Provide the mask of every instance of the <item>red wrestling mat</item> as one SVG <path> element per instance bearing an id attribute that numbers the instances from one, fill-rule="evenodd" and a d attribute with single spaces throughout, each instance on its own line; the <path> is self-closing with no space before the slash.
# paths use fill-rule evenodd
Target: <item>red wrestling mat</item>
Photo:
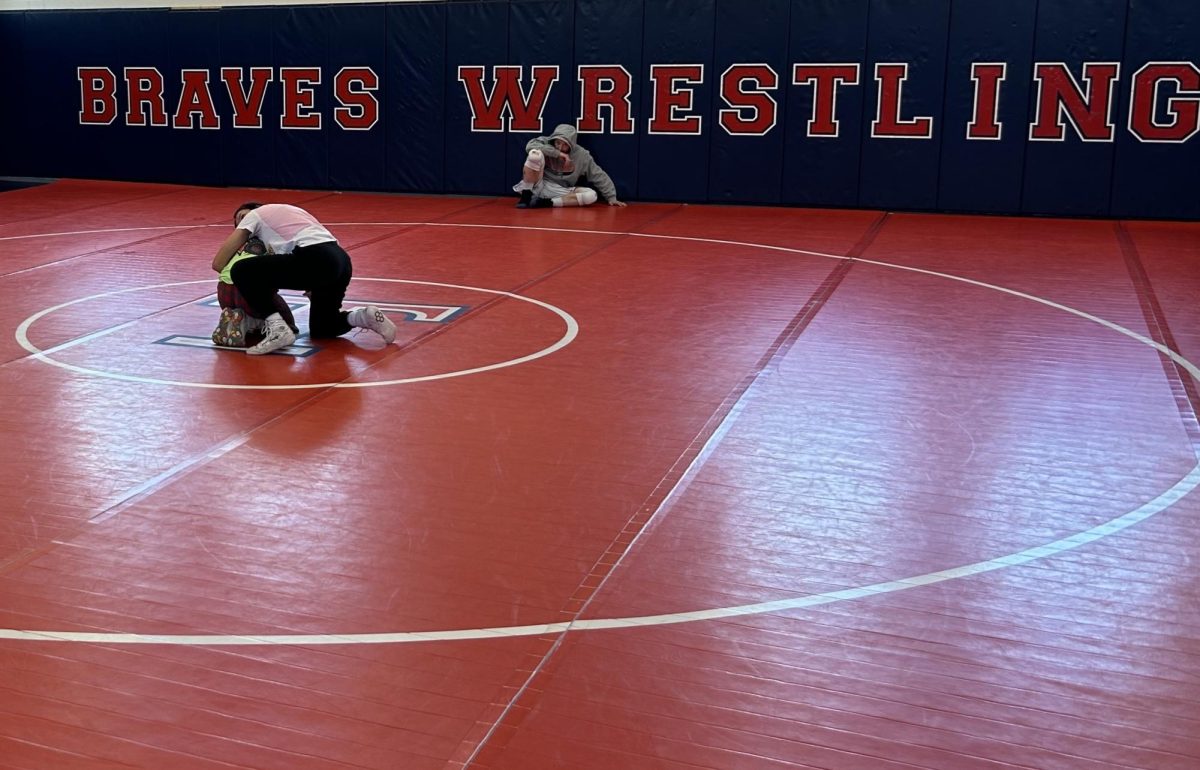
<path id="1" fill-rule="evenodd" d="M 1190 768 L 1200 762 L 1194 520 L 1200 509 L 1195 364 L 1200 358 L 1200 225 L 662 205 L 520 212 L 506 199 L 273 192 L 69 181 L 0 194 L 0 414 L 7 439 L 0 453 L 0 766 L 19 768 L 847 768 Z M 367 332 L 259 358 L 205 344 L 218 315 L 209 261 L 244 199 L 297 203 L 336 233 L 356 263 L 347 305 L 378 303 L 398 324 L 393 346 Z"/>

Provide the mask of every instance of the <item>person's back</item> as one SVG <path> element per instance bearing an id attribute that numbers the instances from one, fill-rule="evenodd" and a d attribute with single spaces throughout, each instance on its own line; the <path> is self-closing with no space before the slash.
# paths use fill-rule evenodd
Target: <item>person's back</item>
<path id="1" fill-rule="evenodd" d="M 247 212 L 237 226 L 263 241 L 271 252 L 277 254 L 290 254 L 297 248 L 328 242 L 337 242 L 336 237 L 307 211 L 291 204 L 264 204 Z"/>

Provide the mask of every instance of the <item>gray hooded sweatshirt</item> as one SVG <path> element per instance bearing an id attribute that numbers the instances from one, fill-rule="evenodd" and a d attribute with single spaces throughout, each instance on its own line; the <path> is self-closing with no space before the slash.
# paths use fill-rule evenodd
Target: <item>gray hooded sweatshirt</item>
<path id="1" fill-rule="evenodd" d="M 544 176 L 549 180 L 566 187 L 573 187 L 581 185 L 593 186 L 604 200 L 608 202 L 617 200 L 616 188 L 610 177 L 594 160 L 589 152 L 576 144 L 577 130 L 569 124 L 559 124 L 550 136 L 543 136 L 532 139 L 526 144 L 526 152 L 535 149 L 542 150 L 546 160 Z M 557 138 L 565 139 L 571 150 L 565 155 L 554 146 L 553 141 Z"/>

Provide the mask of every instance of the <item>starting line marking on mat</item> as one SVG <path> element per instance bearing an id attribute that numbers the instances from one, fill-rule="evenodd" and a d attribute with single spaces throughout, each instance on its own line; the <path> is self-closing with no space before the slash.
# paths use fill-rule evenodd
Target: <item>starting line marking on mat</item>
<path id="1" fill-rule="evenodd" d="M 882 595 L 1026 564 L 1075 549 L 1125 530 L 1170 507 L 1200 486 L 1200 457 L 1197 464 L 1169 489 L 1134 509 L 1094 527 L 1057 540 L 1000 557 L 910 577 L 838 591 L 767 602 L 659 615 L 571 621 L 538 625 L 383 633 L 305 634 L 164 635 L 106 632 L 80 632 L 0 629 L 0 639 L 28 641 L 109 644 L 157 644 L 195 646 L 231 646 L 387 644 L 508 638 L 581 631 L 665 625 L 787 611 Z M 857 262 L 941 278 L 1003 293 L 1050 307 L 1100 325 L 1150 347 L 1178 363 L 1195 381 L 1200 382 L 1200 369 L 1176 351 L 1131 330 L 1088 313 L 1034 295 L 946 273 L 856 257 Z M 847 259 L 842 256 L 786 247 L 693 237 L 502 225 L 454 225 L 439 223 L 339 223 L 343 225 L 418 225 L 554 231 L 667 239 L 722 244 L 834 259 Z M 72 302 L 33 315 L 18 328 L 18 341 L 46 361 L 40 350 L 28 347 L 24 332 L 35 319 Z M 569 338 L 578 330 L 570 316 L 551 307 L 568 321 Z M 509 295 L 549 307 L 535 300 Z M 481 290 L 496 294 L 509 294 L 492 290 Z"/>

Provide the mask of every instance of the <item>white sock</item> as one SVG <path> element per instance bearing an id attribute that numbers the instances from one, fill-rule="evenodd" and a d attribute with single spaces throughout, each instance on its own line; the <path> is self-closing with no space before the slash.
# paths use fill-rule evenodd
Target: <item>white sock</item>
<path id="1" fill-rule="evenodd" d="M 553 198 L 552 203 L 553 207 L 564 207 L 564 196 Z"/>

